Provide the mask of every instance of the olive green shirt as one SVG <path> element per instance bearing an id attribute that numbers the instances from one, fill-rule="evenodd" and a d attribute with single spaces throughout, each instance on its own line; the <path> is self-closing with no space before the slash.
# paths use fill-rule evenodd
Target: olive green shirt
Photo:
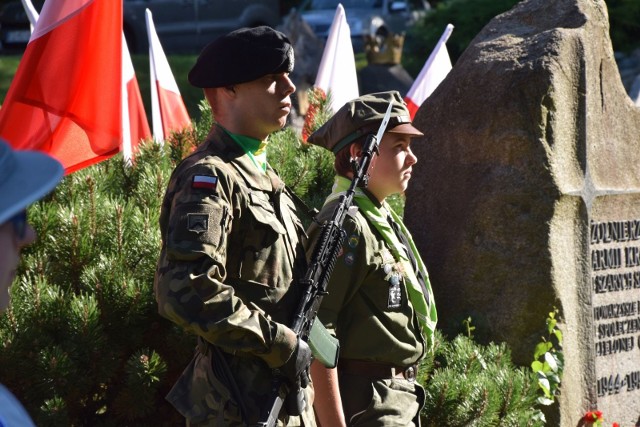
<path id="1" fill-rule="evenodd" d="M 346 235 L 342 250 L 339 254 L 327 288 L 328 295 L 324 296 L 317 317 L 340 342 L 340 358 L 366 360 L 398 366 L 408 366 L 418 361 L 423 355 L 425 346 L 416 315 L 409 299 L 401 271 L 385 241 L 360 212 L 352 209 L 343 224 Z M 324 206 L 318 218 L 320 224 L 330 218 L 339 200 L 334 200 Z M 319 237 L 320 228 L 313 223 L 308 230 L 311 248 Z M 395 280 L 400 280 L 394 289 Z"/>

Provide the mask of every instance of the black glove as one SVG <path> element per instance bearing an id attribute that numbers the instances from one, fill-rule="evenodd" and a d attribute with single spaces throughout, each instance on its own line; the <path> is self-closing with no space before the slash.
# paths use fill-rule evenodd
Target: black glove
<path id="1" fill-rule="evenodd" d="M 302 414 L 307 405 L 306 396 L 304 389 L 298 380 L 290 389 L 284 401 L 284 406 L 286 411 L 288 415 L 293 416 L 298 416 Z M 302 376 L 306 378 L 306 374 L 303 373 Z"/>
<path id="2" fill-rule="evenodd" d="M 305 341 L 298 338 L 296 349 L 284 365 L 280 369 L 281 373 L 286 377 L 288 381 L 292 384 L 300 383 L 303 388 L 308 385 L 308 374 L 307 370 L 311 362 L 312 353 L 310 347 Z"/>

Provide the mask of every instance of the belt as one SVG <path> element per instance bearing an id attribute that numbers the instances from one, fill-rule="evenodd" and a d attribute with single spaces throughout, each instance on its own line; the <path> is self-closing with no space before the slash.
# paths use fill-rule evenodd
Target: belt
<path id="1" fill-rule="evenodd" d="M 394 378 L 401 379 L 405 379 L 411 382 L 415 382 L 418 367 L 416 363 L 406 367 L 399 367 L 387 364 L 353 359 L 340 359 L 337 366 L 339 371 L 346 374 L 362 376 L 379 379 L 390 379 Z"/>

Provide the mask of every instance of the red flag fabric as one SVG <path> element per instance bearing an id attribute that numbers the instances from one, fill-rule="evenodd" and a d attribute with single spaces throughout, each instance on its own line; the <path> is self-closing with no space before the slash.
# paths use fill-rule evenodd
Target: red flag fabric
<path id="1" fill-rule="evenodd" d="M 108 158 L 119 151 L 121 136 L 121 64 L 122 2 L 111 0 L 47 0 L 44 6 L 0 111 L 0 136 L 17 149 L 39 149 L 58 159 L 69 173 Z"/>
<path id="2" fill-rule="evenodd" d="M 158 141 L 162 141 L 172 133 L 191 126 L 191 121 L 166 57 L 155 29 L 151 11 L 146 8 L 146 18 L 149 47 L 151 90 L 153 136 Z"/>
<path id="3" fill-rule="evenodd" d="M 452 68 L 451 61 L 446 48 L 446 42 L 454 28 L 452 24 L 448 24 L 445 30 L 434 49 L 428 58 L 420 73 L 405 96 L 405 101 L 409 110 L 412 120 L 414 118 L 417 111 L 424 101 L 428 98 L 447 75 Z"/>
<path id="4" fill-rule="evenodd" d="M 140 141 L 151 137 L 151 133 L 143 103 L 138 83 L 129 51 L 124 34 L 122 40 L 123 46 L 122 51 L 123 101 L 122 121 L 123 131 L 122 150 L 125 161 L 131 162 L 132 158 L 136 152 Z"/>

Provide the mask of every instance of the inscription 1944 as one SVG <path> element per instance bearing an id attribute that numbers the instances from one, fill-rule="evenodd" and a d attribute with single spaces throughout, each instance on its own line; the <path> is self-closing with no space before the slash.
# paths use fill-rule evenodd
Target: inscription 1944
<path id="1" fill-rule="evenodd" d="M 626 354 L 630 355 L 640 353 L 640 300 L 632 297 L 640 287 L 640 220 L 625 220 L 621 221 L 590 222 L 590 249 L 592 291 L 600 298 L 594 298 L 593 316 L 595 328 L 595 357 L 603 358 Z M 596 385 L 598 397 L 640 390 L 640 371 L 625 373 L 614 373 L 610 375 L 600 375 Z M 615 301 L 604 301 L 608 299 L 607 295 L 616 296 Z M 597 299 L 601 305 L 594 304 Z"/>

